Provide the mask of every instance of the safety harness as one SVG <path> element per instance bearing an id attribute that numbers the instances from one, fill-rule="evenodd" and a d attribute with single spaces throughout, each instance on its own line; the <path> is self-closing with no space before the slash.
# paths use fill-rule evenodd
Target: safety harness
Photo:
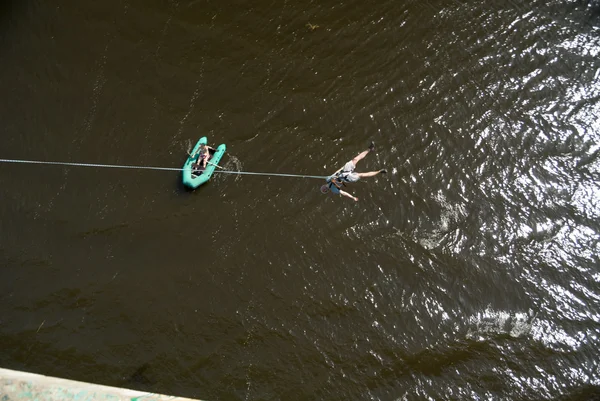
<path id="1" fill-rule="evenodd" d="M 352 172 L 347 172 L 341 171 L 337 173 L 330 179 L 329 186 L 330 190 L 334 185 L 338 190 L 341 190 L 342 186 L 346 186 L 344 182 L 350 182 L 347 180 L 347 176 Z"/>

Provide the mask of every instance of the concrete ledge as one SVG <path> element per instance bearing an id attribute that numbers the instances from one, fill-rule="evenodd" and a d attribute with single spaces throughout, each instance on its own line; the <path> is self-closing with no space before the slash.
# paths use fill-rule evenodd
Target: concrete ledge
<path id="1" fill-rule="evenodd" d="M 198 401 L 191 399 L 137 391 L 133 390 L 75 381 L 18 371 L 4 369 L 0 368 L 0 401 L 84 401 L 125 401 Z"/>

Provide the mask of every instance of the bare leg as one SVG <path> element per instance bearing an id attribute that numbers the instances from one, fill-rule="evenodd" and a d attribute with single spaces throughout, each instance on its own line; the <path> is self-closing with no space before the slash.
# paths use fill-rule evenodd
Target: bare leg
<path id="1" fill-rule="evenodd" d="M 364 173 L 357 173 L 360 178 L 370 177 L 375 176 L 381 173 L 383 171 L 381 170 L 377 171 L 373 171 Z"/>
<path id="2" fill-rule="evenodd" d="M 355 165 L 367 155 L 370 151 L 371 150 L 367 150 L 362 152 L 352 159 L 353 164 L 355 164 Z"/>

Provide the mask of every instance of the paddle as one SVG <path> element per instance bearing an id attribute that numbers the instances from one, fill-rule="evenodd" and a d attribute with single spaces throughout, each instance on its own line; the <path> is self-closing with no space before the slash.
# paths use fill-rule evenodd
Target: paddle
<path id="1" fill-rule="evenodd" d="M 224 169 L 224 168 L 216 164 L 209 161 L 207 161 L 207 163 L 215 166 L 216 167 L 221 168 L 219 169 Z"/>

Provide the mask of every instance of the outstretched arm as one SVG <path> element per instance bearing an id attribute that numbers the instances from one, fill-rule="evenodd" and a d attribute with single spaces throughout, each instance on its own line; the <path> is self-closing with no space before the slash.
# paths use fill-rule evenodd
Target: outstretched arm
<path id="1" fill-rule="evenodd" d="M 353 196 L 350 194 L 342 190 L 340 190 L 339 193 L 344 196 L 348 197 L 354 200 L 354 201 L 358 201 L 358 198 Z"/>
<path id="2" fill-rule="evenodd" d="M 188 151 L 188 153 L 190 157 L 191 158 L 193 159 L 194 157 L 195 159 L 196 155 L 197 157 L 200 151 L 200 149 L 196 150 L 196 152 L 192 153 L 190 153 Z"/>

